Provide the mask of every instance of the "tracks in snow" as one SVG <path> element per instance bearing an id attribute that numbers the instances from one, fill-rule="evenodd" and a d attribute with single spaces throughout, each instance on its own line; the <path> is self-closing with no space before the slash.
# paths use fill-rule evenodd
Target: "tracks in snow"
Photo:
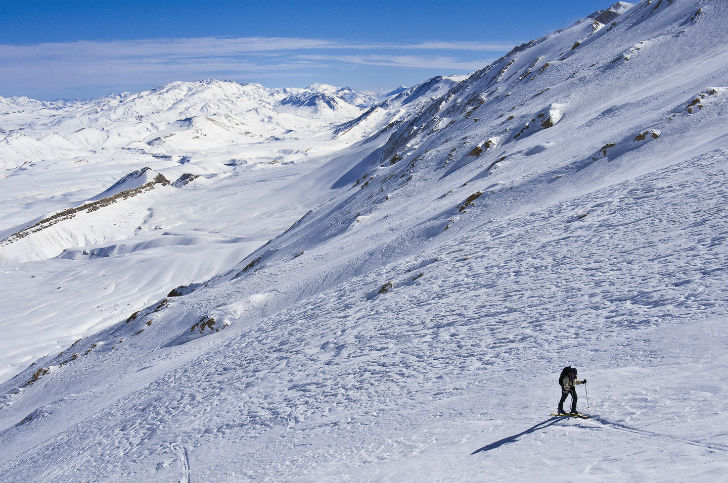
<path id="1" fill-rule="evenodd" d="M 616 430 L 640 435 L 655 438 L 667 439 L 673 441 L 694 446 L 702 447 L 712 451 L 728 452 L 728 445 L 717 443 L 700 441 L 681 438 L 667 434 L 654 432 L 637 428 L 623 424 L 610 421 L 598 415 L 591 415 L 590 419 L 601 424 L 602 425 Z"/>
<path id="2" fill-rule="evenodd" d="M 189 457 L 188 451 L 186 446 L 178 445 L 174 445 L 179 454 L 182 465 L 183 474 L 180 480 L 181 483 L 191 483 Z"/>

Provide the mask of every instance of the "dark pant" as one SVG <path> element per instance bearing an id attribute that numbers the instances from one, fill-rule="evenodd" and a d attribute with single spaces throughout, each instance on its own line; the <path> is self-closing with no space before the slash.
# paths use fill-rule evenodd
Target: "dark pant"
<path id="1" fill-rule="evenodd" d="M 571 412 L 576 412 L 577 400 L 578 399 L 576 391 L 574 387 L 573 387 L 567 392 L 562 391 L 562 395 L 558 407 L 559 412 L 563 412 L 563 405 L 568 395 L 571 395 L 572 399 L 572 403 Z"/>

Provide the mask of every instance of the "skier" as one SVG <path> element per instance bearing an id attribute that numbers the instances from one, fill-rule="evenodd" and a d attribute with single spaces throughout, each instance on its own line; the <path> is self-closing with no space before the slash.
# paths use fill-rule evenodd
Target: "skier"
<path id="1" fill-rule="evenodd" d="M 586 379 L 582 380 L 577 380 L 577 369 L 569 366 L 562 370 L 559 380 L 562 390 L 562 394 L 558 406 L 557 414 L 562 415 L 567 413 L 563 410 L 563 405 L 568 395 L 571 395 L 572 401 L 570 414 L 577 414 L 577 396 L 575 388 L 575 385 L 586 384 Z"/>

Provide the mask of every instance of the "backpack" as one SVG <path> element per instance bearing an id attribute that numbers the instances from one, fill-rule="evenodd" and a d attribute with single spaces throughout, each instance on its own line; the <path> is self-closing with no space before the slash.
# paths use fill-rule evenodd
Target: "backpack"
<path id="1" fill-rule="evenodd" d="M 562 382 L 565 376 L 566 377 L 571 378 L 572 368 L 571 366 L 567 366 L 562 369 L 562 370 L 559 377 L 559 384 L 562 388 L 563 387 L 563 383 Z"/>

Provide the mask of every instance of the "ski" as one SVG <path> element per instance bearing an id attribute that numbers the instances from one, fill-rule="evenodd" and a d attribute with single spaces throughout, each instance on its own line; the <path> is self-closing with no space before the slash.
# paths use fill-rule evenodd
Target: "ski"
<path id="1" fill-rule="evenodd" d="M 579 413 L 567 413 L 563 414 L 553 413 L 549 413 L 553 416 L 568 417 L 573 417 L 578 418 L 587 419 L 591 416 L 590 415 Z"/>

